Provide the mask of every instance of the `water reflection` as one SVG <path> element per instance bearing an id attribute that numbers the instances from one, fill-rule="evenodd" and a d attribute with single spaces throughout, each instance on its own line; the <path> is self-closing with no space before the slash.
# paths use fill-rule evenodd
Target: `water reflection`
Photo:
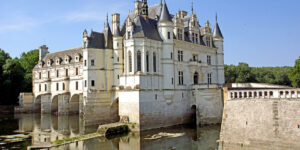
<path id="1" fill-rule="evenodd" d="M 99 150 L 97 149 L 106 150 L 171 150 L 175 149 L 180 150 L 215 150 L 218 146 L 215 140 L 218 140 L 220 131 L 219 126 L 209 127 L 196 129 L 188 126 L 178 126 L 174 127 L 148 131 L 137 133 L 131 133 L 128 135 L 110 140 L 103 138 L 96 138 L 52 149 L 57 150 Z M 98 126 L 90 127 L 85 126 L 83 118 L 75 115 L 71 116 L 39 115 L 41 114 L 28 114 L 24 115 L 19 115 L 15 116 L 19 121 L 19 130 L 25 132 L 32 132 L 32 145 L 48 144 L 57 140 L 58 139 L 69 138 L 97 131 L 96 130 Z M 166 133 L 175 134 L 182 133 L 182 135 L 177 137 L 158 137 L 159 133 Z M 157 138 L 151 139 L 154 135 Z"/>

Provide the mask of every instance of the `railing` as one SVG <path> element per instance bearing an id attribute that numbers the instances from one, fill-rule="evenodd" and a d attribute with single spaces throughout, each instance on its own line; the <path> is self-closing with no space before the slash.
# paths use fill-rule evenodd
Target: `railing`
<path id="1" fill-rule="evenodd" d="M 199 83 L 201 84 L 197 84 L 191 85 L 191 89 L 193 90 L 200 89 L 208 89 L 219 88 L 220 87 L 219 84 L 214 83 L 210 84 L 206 83 Z"/>

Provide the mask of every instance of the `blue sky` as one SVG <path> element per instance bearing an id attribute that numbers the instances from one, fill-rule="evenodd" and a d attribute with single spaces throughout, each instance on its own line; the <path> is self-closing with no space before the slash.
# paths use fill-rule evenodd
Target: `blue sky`
<path id="1" fill-rule="evenodd" d="M 294 65 L 294 61 L 300 56 L 300 11 L 299 13 L 300 0 L 194 0 L 194 8 L 202 26 L 207 19 L 214 25 L 216 11 L 218 14 L 220 27 L 224 35 L 225 61 L 226 64 L 238 64 L 238 62 L 245 62 L 252 66 L 290 66 Z M 0 47 L 8 52 L 14 57 L 19 56 L 23 52 L 38 48 L 41 44 L 46 44 L 52 52 L 70 48 L 77 47 L 82 45 L 82 33 L 84 29 L 98 31 L 102 31 L 107 12 L 110 14 L 117 12 L 121 14 L 121 20 L 124 20 L 129 10 L 133 10 L 134 6 L 134 0 L 30 0 L 0 0 Z M 171 14 L 176 14 L 179 9 L 190 11 L 192 0 L 166 0 Z M 159 0 L 147 0 L 150 5 L 161 2 Z"/>

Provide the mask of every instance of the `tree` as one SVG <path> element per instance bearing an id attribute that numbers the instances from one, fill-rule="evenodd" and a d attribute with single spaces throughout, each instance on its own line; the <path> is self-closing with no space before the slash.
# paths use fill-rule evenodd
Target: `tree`
<path id="1" fill-rule="evenodd" d="M 239 63 L 239 64 L 236 69 L 237 73 L 236 82 L 239 83 L 255 82 L 255 79 L 250 67 L 249 66 L 247 63 Z"/>
<path id="2" fill-rule="evenodd" d="M 290 70 L 289 75 L 289 79 L 291 80 L 292 84 L 293 87 L 300 88 L 300 56 L 299 59 L 298 58 L 295 62 L 295 66 Z"/>
<path id="3" fill-rule="evenodd" d="M 24 84 L 23 85 L 24 77 L 24 72 L 25 72 L 20 63 L 17 57 L 14 59 L 7 59 L 5 65 L 3 65 L 3 88 L 1 92 L 3 92 L 2 95 L 1 95 L 4 101 L 0 102 L 3 104 L 9 105 L 16 104 L 18 95 L 23 88 Z"/>
<path id="4" fill-rule="evenodd" d="M 35 49 L 36 50 L 32 50 L 26 53 L 22 53 L 20 60 L 20 63 L 25 72 L 24 79 L 24 85 L 23 92 L 31 92 L 32 90 L 32 71 L 34 67 L 38 64 L 39 58 L 39 50 Z"/>

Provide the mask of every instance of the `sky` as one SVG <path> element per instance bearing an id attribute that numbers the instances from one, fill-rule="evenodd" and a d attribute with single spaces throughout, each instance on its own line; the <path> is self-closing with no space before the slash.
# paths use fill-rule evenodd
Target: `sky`
<path id="1" fill-rule="evenodd" d="M 218 14 L 218 21 L 224 37 L 225 64 L 232 64 L 236 65 L 240 62 L 245 62 L 254 67 L 269 66 L 293 66 L 295 61 L 300 55 L 300 13 L 299 8 L 300 4 L 300 0 L 166 0 L 169 9 L 171 14 L 175 14 L 180 10 L 185 10 L 191 13 L 192 1 L 194 2 L 194 10 L 202 27 L 208 19 L 213 27 L 215 23 L 215 15 Z M 50 53 L 71 48 L 82 46 L 82 34 L 84 29 L 102 32 L 107 12 L 109 15 L 109 21 L 112 13 L 121 13 L 121 22 L 124 21 L 129 11 L 134 9 L 134 0 L 30 0 L 0 0 L 0 48 L 3 49 L 13 57 L 19 57 L 24 52 L 35 49 L 44 44 L 48 45 Z M 160 0 L 148 0 L 148 4 L 152 5 L 160 2 Z"/>

